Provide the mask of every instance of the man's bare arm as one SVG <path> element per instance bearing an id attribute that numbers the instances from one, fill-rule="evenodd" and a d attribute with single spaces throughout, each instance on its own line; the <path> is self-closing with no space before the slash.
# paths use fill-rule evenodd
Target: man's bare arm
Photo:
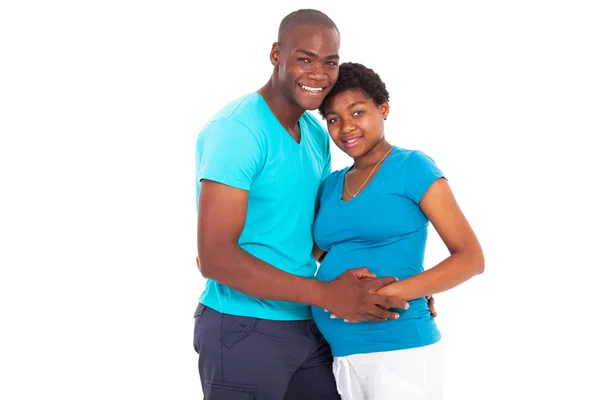
<path id="1" fill-rule="evenodd" d="M 319 284 L 309 279 L 289 274 L 266 263 L 243 250 L 238 244 L 238 240 L 245 224 L 248 200 L 248 191 L 235 188 L 211 181 L 202 180 L 198 213 L 198 251 L 202 275 L 253 297 L 276 300 L 284 300 L 313 305 L 320 304 L 321 290 Z"/>
<path id="2" fill-rule="evenodd" d="M 238 241 L 245 224 L 248 204 L 248 192 L 208 180 L 202 180 L 199 202 L 198 217 L 198 251 L 201 271 L 202 275 L 250 296 L 265 299 L 289 301 L 323 307 L 335 311 L 337 315 L 354 320 L 379 320 L 395 318 L 397 314 L 384 309 L 389 307 L 405 308 L 407 303 L 392 296 L 377 295 L 376 290 L 394 281 L 393 277 L 379 278 L 368 281 L 360 278 L 369 272 L 364 268 L 350 270 L 330 282 L 323 282 L 290 274 L 278 269 L 251 255 L 239 246 Z"/>

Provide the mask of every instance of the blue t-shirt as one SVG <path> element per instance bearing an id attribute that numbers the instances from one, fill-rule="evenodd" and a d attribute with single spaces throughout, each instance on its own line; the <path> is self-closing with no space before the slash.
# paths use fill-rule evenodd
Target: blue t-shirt
<path id="1" fill-rule="evenodd" d="M 305 277 L 313 277 L 316 270 L 316 263 L 311 255 L 313 244 L 312 233 L 317 193 L 321 182 L 331 172 L 329 136 L 319 121 L 307 111 L 299 121 L 301 140 L 298 144 L 283 127 L 272 112 L 261 95 L 254 92 L 227 105 L 211 119 L 198 136 L 196 148 L 196 205 L 200 191 L 200 180 L 207 179 L 248 191 L 248 205 L 245 225 L 239 239 L 239 244 L 242 249 L 275 267 L 292 274 Z M 310 306 L 289 302 L 267 300 L 250 297 L 212 280 L 208 279 L 199 300 L 205 305 L 222 313 L 275 320 L 291 320 L 312 319 Z"/>
<path id="2" fill-rule="evenodd" d="M 349 167 L 331 174 L 321 186 L 320 205 L 314 228 L 314 238 L 319 247 L 328 252 L 318 270 L 316 279 L 330 281 L 348 269 L 365 266 L 378 276 L 395 276 L 401 280 L 423 272 L 423 262 L 429 222 L 418 204 L 432 183 L 443 176 L 431 158 L 421 152 L 402 149 L 394 147 L 371 181 L 356 197 L 348 201 L 341 201 L 344 177 Z M 428 345 L 437 342 L 441 336 L 429 311 L 425 297 L 411 300 L 409 310 L 398 310 L 400 319 L 381 322 L 346 323 L 341 319 L 333 319 L 319 307 L 312 307 L 315 322 L 331 346 L 334 356 L 346 356 L 351 354 L 398 350 Z"/>

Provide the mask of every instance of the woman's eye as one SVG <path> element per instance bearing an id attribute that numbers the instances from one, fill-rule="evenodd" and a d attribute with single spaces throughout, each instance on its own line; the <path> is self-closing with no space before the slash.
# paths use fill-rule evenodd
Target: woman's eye
<path id="1" fill-rule="evenodd" d="M 355 116 L 361 115 L 365 112 L 362 110 L 357 110 L 353 112 L 354 117 Z"/>
<path id="2" fill-rule="evenodd" d="M 337 122 L 337 118 L 335 117 L 328 119 L 327 122 L 328 124 L 332 124 L 336 122 Z"/>

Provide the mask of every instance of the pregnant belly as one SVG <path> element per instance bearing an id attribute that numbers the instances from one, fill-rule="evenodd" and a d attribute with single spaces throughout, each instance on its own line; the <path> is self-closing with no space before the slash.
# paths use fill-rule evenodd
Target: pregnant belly
<path id="1" fill-rule="evenodd" d="M 347 251 L 336 248 L 329 252 L 318 269 L 315 278 L 322 281 L 329 281 L 334 279 L 349 269 L 353 269 L 363 267 L 367 268 L 378 277 L 393 276 L 399 279 L 405 279 L 423 271 L 421 258 L 417 256 L 410 257 L 397 251 L 390 251 L 393 249 L 383 248 L 354 249 Z"/>
<path id="2" fill-rule="evenodd" d="M 378 351 L 394 350 L 425 345 L 432 343 L 439 333 L 433 319 L 428 312 L 406 313 L 397 320 L 393 320 L 382 322 L 372 322 L 350 323 L 345 322 L 341 319 L 331 319 L 330 314 L 317 307 L 313 307 L 312 311 L 315 322 L 325 338 L 331 346 L 334 355 L 342 355 Z"/>

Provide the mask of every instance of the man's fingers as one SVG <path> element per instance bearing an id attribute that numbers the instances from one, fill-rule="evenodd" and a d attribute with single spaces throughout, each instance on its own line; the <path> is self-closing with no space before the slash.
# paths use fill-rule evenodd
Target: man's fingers
<path id="1" fill-rule="evenodd" d="M 373 279 L 367 283 L 369 289 L 377 290 L 381 288 L 397 281 L 398 280 L 394 277 L 381 277 L 379 278 Z"/>
<path id="2" fill-rule="evenodd" d="M 433 317 L 437 317 L 437 313 L 435 309 L 435 301 L 433 297 L 431 296 L 426 296 L 426 297 L 428 301 L 428 305 L 430 313 Z"/>
<path id="3" fill-rule="evenodd" d="M 399 319 L 399 314 L 395 312 L 390 311 L 377 306 L 373 306 L 369 311 L 367 317 L 370 317 L 372 321 L 381 322 L 381 321 Z"/>
<path id="4" fill-rule="evenodd" d="M 375 306 L 373 310 L 366 314 L 362 314 L 360 319 L 352 319 L 348 318 L 344 319 L 344 322 L 352 322 L 354 323 L 366 321 L 373 322 L 383 322 L 387 320 L 393 318 L 386 318 L 388 312 Z"/>

